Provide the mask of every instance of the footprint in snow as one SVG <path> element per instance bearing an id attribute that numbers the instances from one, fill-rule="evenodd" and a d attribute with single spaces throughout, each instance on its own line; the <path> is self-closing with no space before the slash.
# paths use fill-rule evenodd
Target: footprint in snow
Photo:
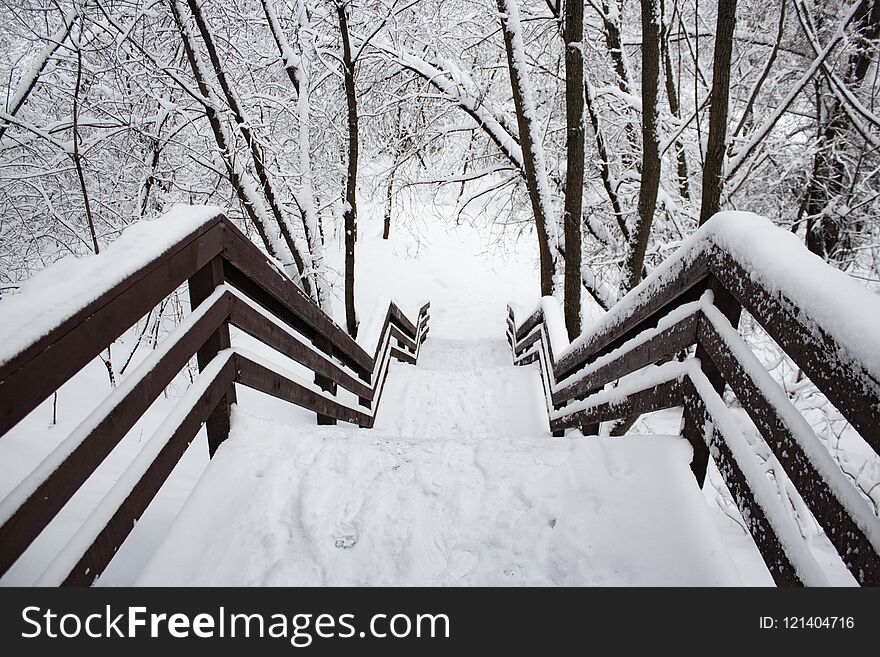
<path id="1" fill-rule="evenodd" d="M 355 546 L 358 541 L 358 536 L 355 530 L 349 533 L 337 534 L 334 545 L 339 549 L 349 549 Z"/>

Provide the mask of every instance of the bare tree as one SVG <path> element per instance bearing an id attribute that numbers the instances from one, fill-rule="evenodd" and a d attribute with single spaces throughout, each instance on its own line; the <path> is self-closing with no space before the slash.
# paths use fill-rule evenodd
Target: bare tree
<path id="1" fill-rule="evenodd" d="M 355 60 L 352 50 L 348 21 L 348 3 L 341 0 L 336 0 L 336 8 L 342 43 L 342 61 L 347 109 L 348 149 L 345 200 L 343 211 L 345 238 L 345 301 L 346 327 L 349 334 L 355 337 L 358 331 L 358 324 L 355 303 L 355 250 L 357 238 L 357 203 L 356 199 L 359 147 L 357 93 L 355 86 Z"/>
<path id="2" fill-rule="evenodd" d="M 846 139 L 847 133 L 863 121 L 862 117 L 854 116 L 850 105 L 854 99 L 843 94 L 839 88 L 857 89 L 865 79 L 876 55 L 876 42 L 880 34 L 880 2 L 876 0 L 863 0 L 852 20 L 855 25 L 854 46 L 847 60 L 843 81 L 823 66 L 823 79 L 816 81 L 816 107 L 817 123 L 816 146 L 810 178 L 799 213 L 806 217 L 806 243 L 809 249 L 827 259 L 840 258 L 845 234 L 842 218 L 835 211 L 835 204 L 846 206 L 847 190 L 855 183 L 851 178 L 856 168 L 847 166 L 850 159 Z M 819 51 L 814 30 L 807 20 L 806 11 L 797 0 L 795 5 L 804 30 L 815 52 Z"/>
<path id="3" fill-rule="evenodd" d="M 642 154 L 641 177 L 636 225 L 630 237 L 629 251 L 624 272 L 625 289 L 632 289 L 640 282 L 647 247 L 652 227 L 660 183 L 661 165 L 659 142 L 658 92 L 660 59 L 660 33 L 661 17 L 659 0 L 641 0 L 642 50 Z"/>
<path id="4" fill-rule="evenodd" d="M 581 333 L 581 273 L 582 249 L 582 227 L 585 142 L 584 138 L 583 3 L 578 0 L 565 3 L 564 35 L 565 49 L 566 144 L 566 160 L 565 199 L 563 220 L 566 252 L 564 282 L 564 312 L 567 331 L 572 340 Z"/>
<path id="5" fill-rule="evenodd" d="M 544 157 L 536 122 L 534 100 L 526 66 L 522 36 L 522 26 L 519 16 L 517 0 L 497 0 L 498 8 L 507 55 L 510 80 L 516 111 L 519 137 L 522 153 L 522 162 L 537 233 L 542 296 L 551 296 L 554 292 L 554 277 L 556 269 L 556 261 L 552 245 L 556 242 L 556 225 L 553 217 L 549 186 L 547 181 Z"/>
<path id="6" fill-rule="evenodd" d="M 710 105 L 709 131 L 703 173 L 700 224 L 704 223 L 719 210 L 723 183 L 723 168 L 727 150 L 727 132 L 731 61 L 733 49 L 733 40 L 736 24 L 736 0 L 721 0 L 718 4 L 712 85 Z"/>

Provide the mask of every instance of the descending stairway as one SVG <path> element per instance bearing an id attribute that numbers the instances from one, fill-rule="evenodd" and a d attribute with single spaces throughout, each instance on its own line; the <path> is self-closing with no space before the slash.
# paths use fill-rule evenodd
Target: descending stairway
<path id="1" fill-rule="evenodd" d="M 401 435 L 434 440 L 454 437 L 463 440 L 479 440 L 489 436 L 528 437 L 549 436 L 549 426 L 541 398 L 540 380 L 533 371 L 513 367 L 508 344 L 502 340 L 467 340 L 432 338 L 423 346 L 417 367 L 397 367 L 389 379 L 384 395 L 385 409 L 377 415 L 376 428 L 393 435 Z"/>
<path id="2" fill-rule="evenodd" d="M 92 585 L 111 562 L 140 575 L 141 584 L 632 585 L 720 585 L 739 580 L 699 489 L 709 463 L 715 463 L 773 580 L 779 585 L 825 585 L 830 581 L 787 507 L 796 489 L 855 583 L 880 585 L 880 523 L 873 507 L 834 461 L 805 418 L 739 332 L 740 314 L 747 311 L 876 453 L 880 420 L 880 306 L 875 295 L 808 253 L 793 235 L 752 214 L 718 215 L 569 345 L 559 306 L 545 298 L 529 316 L 520 316 L 505 300 L 534 303 L 537 291 L 518 278 L 523 265 L 488 261 L 479 243 L 465 244 L 441 225 L 436 246 L 400 250 L 384 239 L 361 271 L 375 291 L 399 293 L 401 305 L 372 297 L 362 304 L 376 315 L 355 340 L 317 306 L 228 219 L 213 209 L 183 208 L 136 227 L 99 255 L 43 273 L 32 287 L 1 302 L 0 394 L 0 437 L 17 432 L 117 338 L 186 283 L 192 311 L 0 501 L 0 576 L 19 566 L 38 584 Z M 125 556 L 156 497 L 193 440 L 213 458 L 147 568 Z M 682 412 L 681 436 L 595 437 L 599 424 L 673 408 Z M 65 527 L 64 511 L 76 506 L 77 521 L 37 571 L 27 559 L 39 557 L 48 532 Z M 170 406 L 153 404 L 195 358 L 200 374 Z M 103 484 L 101 501 L 82 508 L 83 491 L 94 482 Z"/>
<path id="3" fill-rule="evenodd" d="M 684 439 L 660 436 L 581 440 L 551 438 L 537 368 L 514 368 L 504 340 L 431 339 L 424 345 L 418 366 L 394 364 L 374 430 L 368 433 L 347 427 L 290 426 L 234 412 L 231 438 L 221 447 L 166 539 L 140 580 L 140 584 L 327 585 L 725 585 L 738 581 L 688 467 L 691 449 Z"/>

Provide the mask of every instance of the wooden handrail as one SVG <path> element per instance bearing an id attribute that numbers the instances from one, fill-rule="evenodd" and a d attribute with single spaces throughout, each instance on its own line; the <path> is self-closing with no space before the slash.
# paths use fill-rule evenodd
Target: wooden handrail
<path id="1" fill-rule="evenodd" d="M 550 325 L 541 306 L 518 326 L 513 309 L 508 308 L 508 336 L 516 364 L 540 363 L 552 430 L 557 436 L 567 429 L 580 428 L 585 435 L 596 434 L 600 423 L 677 406 L 684 406 L 682 434 L 694 447 L 693 471 L 701 485 L 711 452 L 775 581 L 780 585 L 821 584 L 824 576 L 799 541 L 800 533 L 777 499 L 763 474 L 752 472 L 744 440 L 721 400 L 724 387 L 728 385 L 856 580 L 863 585 L 880 585 L 880 521 L 852 483 L 844 475 L 782 389 L 766 371 L 736 330 L 741 308 L 749 312 L 877 452 L 880 448 L 880 385 L 876 372 L 853 356 L 857 349 L 837 335 L 827 320 L 798 305 L 786 288 L 771 289 L 760 275 L 751 275 L 749 268 L 761 264 L 741 262 L 742 254 L 729 252 L 707 229 L 628 295 L 598 323 L 558 354 L 554 354 L 551 335 L 558 335 L 561 327 Z M 643 385 L 630 379 L 612 392 L 602 389 L 646 367 L 666 363 L 642 374 Z M 681 363 L 676 361 L 694 345 L 697 353 Z"/>
<path id="2" fill-rule="evenodd" d="M 228 435 L 230 406 L 234 403 L 236 382 L 316 412 L 319 423 L 348 422 L 372 428 L 390 358 L 414 363 L 428 331 L 429 303 L 422 307 L 414 324 L 392 301 L 389 305 L 374 354 L 370 354 L 331 319 L 221 213 L 210 216 L 126 276 L 94 294 L 94 298 L 66 316 L 58 317 L 52 327 L 13 354 L 0 355 L 0 438 L 162 300 L 188 281 L 192 312 L 30 475 L 0 503 L 0 574 L 5 573 L 53 519 L 193 356 L 198 356 L 200 375 L 145 447 L 41 578 L 44 584 L 89 585 L 101 574 L 201 427 L 206 423 L 211 456 Z M 230 345 L 230 324 L 314 372 L 315 382 L 299 381 L 283 367 Z M 350 405 L 335 396 L 337 385 L 357 395 L 358 405 Z"/>

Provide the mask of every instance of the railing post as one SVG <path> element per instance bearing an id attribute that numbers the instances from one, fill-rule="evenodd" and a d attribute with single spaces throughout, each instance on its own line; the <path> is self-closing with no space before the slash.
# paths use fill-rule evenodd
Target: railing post
<path id="1" fill-rule="evenodd" d="M 223 262 L 222 256 L 218 255 L 198 271 L 188 280 L 191 308 L 193 310 L 212 294 L 216 288 L 224 283 Z M 225 396 L 217 405 L 206 421 L 209 454 L 211 458 L 221 443 L 228 437 L 230 428 L 230 406 L 236 402 L 235 383 L 231 383 Z M 197 352 L 198 370 L 203 371 L 220 351 L 231 347 L 228 318 L 217 329 Z"/>
<path id="2" fill-rule="evenodd" d="M 691 469 L 701 488 L 705 479 L 709 457 L 709 449 L 704 440 L 702 428 L 695 425 L 689 414 L 685 411 L 681 427 L 681 433 L 692 445 L 694 453 Z M 713 274 L 707 280 L 707 288 L 713 292 L 715 307 L 725 315 L 735 330 L 738 326 L 742 307 L 736 299 L 720 282 Z M 698 341 L 695 356 L 700 362 L 701 369 L 717 393 L 722 397 L 726 384 L 724 378 L 703 346 Z"/>
<path id="3" fill-rule="evenodd" d="M 335 396 L 337 392 L 337 384 L 331 379 L 323 375 L 315 374 L 314 383 L 322 390 L 330 393 Z M 333 347 L 331 341 L 323 336 L 317 335 L 312 341 L 316 348 L 325 353 L 331 360 L 333 356 Z M 337 419 L 318 413 L 316 415 L 318 425 L 337 425 Z"/>
<path id="4" fill-rule="evenodd" d="M 358 372 L 359 379 L 369 386 L 372 386 L 372 372 L 365 369 Z M 365 397 L 358 396 L 358 404 L 368 410 L 372 410 L 373 405 L 371 400 Z M 359 428 L 372 428 L 370 426 L 359 425 Z"/>

